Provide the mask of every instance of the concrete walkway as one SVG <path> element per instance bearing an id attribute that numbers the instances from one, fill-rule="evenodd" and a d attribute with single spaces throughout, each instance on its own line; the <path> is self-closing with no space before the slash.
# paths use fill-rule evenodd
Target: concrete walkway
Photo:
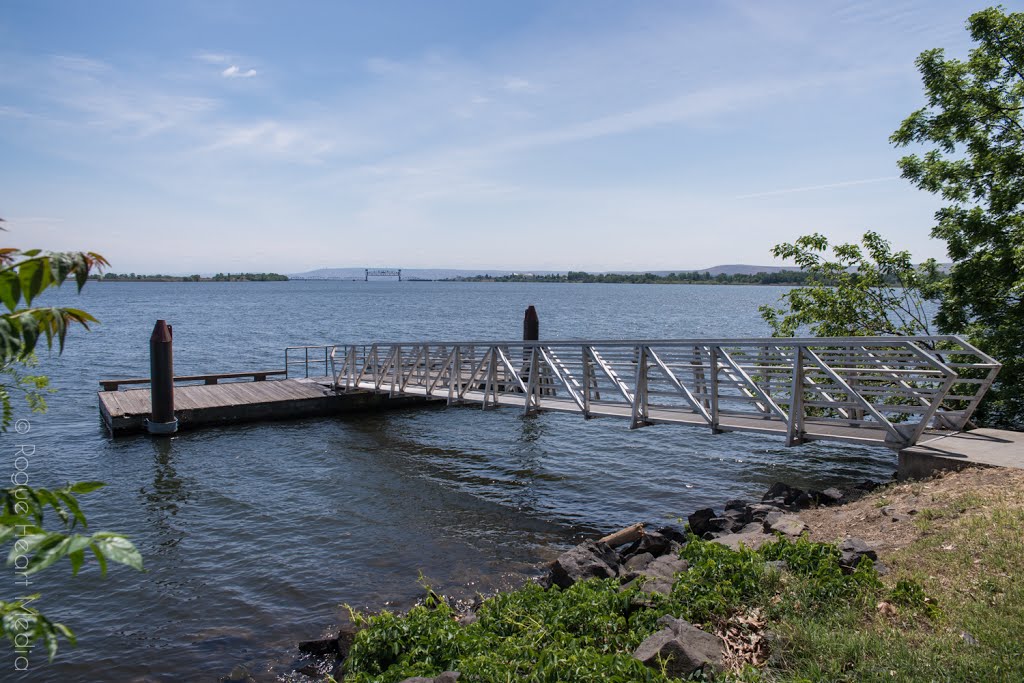
<path id="1" fill-rule="evenodd" d="M 923 478 L 941 470 L 958 470 L 969 466 L 1024 468 L 1024 432 L 983 428 L 941 436 L 902 450 L 899 454 L 898 480 Z"/>

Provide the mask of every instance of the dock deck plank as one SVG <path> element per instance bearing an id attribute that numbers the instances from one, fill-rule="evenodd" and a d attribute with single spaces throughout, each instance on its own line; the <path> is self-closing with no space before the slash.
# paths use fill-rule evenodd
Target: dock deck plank
<path id="1" fill-rule="evenodd" d="M 426 399 L 412 399 L 392 400 L 366 392 L 352 392 L 339 396 L 315 380 L 279 380 L 225 382 L 211 385 L 203 384 L 175 386 L 175 413 L 182 428 L 211 424 L 224 424 L 338 414 L 386 404 L 394 407 L 422 402 Z M 151 411 L 151 396 L 149 388 L 135 388 L 126 390 L 98 392 L 100 413 L 108 427 L 114 434 L 145 431 L 145 422 Z"/>

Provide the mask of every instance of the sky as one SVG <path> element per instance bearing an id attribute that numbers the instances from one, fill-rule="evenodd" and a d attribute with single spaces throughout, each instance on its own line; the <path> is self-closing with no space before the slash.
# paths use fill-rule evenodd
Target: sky
<path id="1" fill-rule="evenodd" d="M 321 267 L 378 267 L 534 270 L 674 270 L 728 263 L 772 264 L 771 246 L 813 231 L 847 242 L 872 228 L 918 258 L 945 258 L 944 244 L 928 238 L 938 200 L 900 178 L 889 136 L 925 100 L 913 59 L 923 50 L 942 46 L 950 56 L 964 56 L 970 45 L 964 19 L 987 3 L 900 0 L 836 2 L 691 1 L 661 2 L 448 2 L 215 2 L 211 0 L 59 2 L 37 0 L 0 6 L 0 209 L 7 246 L 98 251 L 123 273 L 298 272 Z"/>

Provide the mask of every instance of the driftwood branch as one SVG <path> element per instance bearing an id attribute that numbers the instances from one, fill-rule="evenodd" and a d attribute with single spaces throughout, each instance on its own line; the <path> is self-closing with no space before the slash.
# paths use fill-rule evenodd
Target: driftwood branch
<path id="1" fill-rule="evenodd" d="M 614 547 L 639 540 L 644 534 L 643 529 L 645 524 L 641 523 L 637 523 L 608 535 L 600 539 L 599 542 L 606 544 L 611 547 Z"/>

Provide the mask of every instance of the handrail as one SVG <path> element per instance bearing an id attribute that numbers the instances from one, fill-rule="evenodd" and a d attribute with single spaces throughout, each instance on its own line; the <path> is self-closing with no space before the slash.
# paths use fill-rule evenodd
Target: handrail
<path id="1" fill-rule="evenodd" d="M 330 359 L 334 346 L 330 345 L 305 345 L 303 346 L 290 346 L 285 348 L 285 358 L 284 365 L 286 378 L 290 378 L 292 374 L 292 367 L 302 366 L 302 374 L 303 378 L 316 377 L 328 377 L 333 375 Z M 310 370 L 312 365 L 314 371 L 319 365 L 323 365 L 323 372 L 311 375 Z M 316 353 L 314 357 L 310 358 L 310 350 L 322 351 L 323 357 L 319 357 L 321 353 Z M 298 360 L 293 360 L 293 355 L 301 356 Z"/>
<path id="2" fill-rule="evenodd" d="M 198 381 L 203 381 L 208 385 L 217 384 L 220 379 L 238 379 L 251 377 L 253 381 L 266 381 L 268 377 L 287 374 L 285 370 L 260 370 L 262 371 L 221 373 L 175 376 L 173 382 Z M 117 391 L 120 385 L 150 384 L 151 378 L 145 377 L 143 378 L 107 379 L 98 381 L 103 391 Z"/>
<path id="3" fill-rule="evenodd" d="M 1002 365 L 956 335 L 904 337 L 762 338 L 722 339 L 501 341 L 373 343 L 299 348 L 325 348 L 324 365 L 337 392 L 354 391 L 447 398 L 449 403 L 477 403 L 486 408 L 515 405 L 526 413 L 544 410 L 575 412 L 586 417 L 617 416 L 629 419 L 632 429 L 661 422 L 708 426 L 714 431 L 751 431 L 784 435 L 789 445 L 820 439 L 880 444 L 899 449 L 914 444 L 929 429 L 963 429 Z"/>

